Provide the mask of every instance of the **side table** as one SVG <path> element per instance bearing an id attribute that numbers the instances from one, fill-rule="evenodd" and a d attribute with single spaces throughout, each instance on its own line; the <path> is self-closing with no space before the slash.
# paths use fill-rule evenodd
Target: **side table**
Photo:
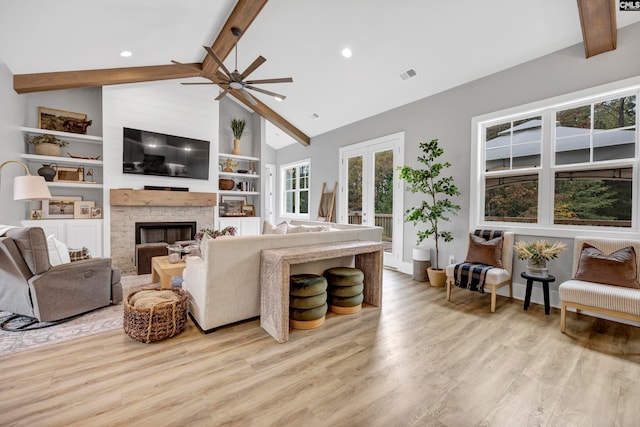
<path id="1" fill-rule="evenodd" d="M 186 262 L 182 261 L 178 263 L 169 263 L 169 256 L 151 257 L 152 271 L 152 283 L 159 281 L 160 283 L 160 288 L 165 289 L 172 289 L 171 280 L 173 276 L 181 276 L 186 266 Z"/>
<path id="2" fill-rule="evenodd" d="M 530 304 L 533 282 L 537 281 L 542 283 L 544 297 L 545 313 L 548 316 L 550 312 L 549 291 L 549 283 L 554 282 L 555 278 L 552 274 L 545 277 L 535 276 L 529 274 L 525 272 L 521 272 L 521 277 L 527 280 L 525 297 L 523 310 L 527 310 Z"/>

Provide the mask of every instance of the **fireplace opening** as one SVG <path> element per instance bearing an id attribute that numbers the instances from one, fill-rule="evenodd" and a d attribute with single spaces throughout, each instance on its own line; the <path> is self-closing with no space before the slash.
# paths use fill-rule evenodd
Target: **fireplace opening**
<path id="1" fill-rule="evenodd" d="M 192 240 L 196 232 L 196 221 L 192 222 L 135 222 L 135 241 L 136 245 L 146 243 L 151 243 L 164 242 L 171 244 L 179 241 Z"/>

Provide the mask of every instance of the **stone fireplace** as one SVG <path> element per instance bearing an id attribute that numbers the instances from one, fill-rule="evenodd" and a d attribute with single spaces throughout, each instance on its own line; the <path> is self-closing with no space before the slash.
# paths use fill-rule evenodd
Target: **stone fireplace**
<path id="1" fill-rule="evenodd" d="M 199 193 L 160 191 L 128 190 L 110 190 L 111 194 L 110 225 L 111 254 L 112 264 L 124 270 L 131 270 L 135 268 L 135 250 L 136 240 L 136 223 L 195 223 L 195 231 L 205 228 L 213 228 L 215 204 L 215 193 Z M 191 236 L 187 239 L 174 239 L 177 240 L 189 240 L 194 238 L 190 228 L 187 233 Z"/>

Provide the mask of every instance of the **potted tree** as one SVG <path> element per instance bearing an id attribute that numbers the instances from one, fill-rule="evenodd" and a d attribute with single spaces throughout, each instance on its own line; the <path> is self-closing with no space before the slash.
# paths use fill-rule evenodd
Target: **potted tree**
<path id="1" fill-rule="evenodd" d="M 439 243 L 441 238 L 444 242 L 450 242 L 454 239 L 452 233 L 441 229 L 441 222 L 450 220 L 449 216 L 454 215 L 459 211 L 460 206 L 452 202 L 451 197 L 460 195 L 457 187 L 454 183 L 453 177 L 440 177 L 442 170 L 451 166 L 449 162 L 440 163 L 436 160 L 445 152 L 438 144 L 438 140 L 434 139 L 429 142 L 421 142 L 419 146 L 423 154 L 416 159 L 424 165 L 423 169 L 413 168 L 409 166 L 399 166 L 400 178 L 407 182 L 409 191 L 413 193 L 424 193 L 426 197 L 422 201 L 420 205 L 406 210 L 405 219 L 415 224 L 422 223 L 427 225 L 426 230 L 419 230 L 417 234 L 417 242 L 418 246 L 425 238 L 432 236 L 435 241 L 435 267 L 428 268 L 427 272 L 431 286 L 444 286 L 446 278 L 444 269 L 439 266 Z"/>
<path id="2" fill-rule="evenodd" d="M 240 140 L 244 130 L 246 124 L 245 120 L 233 118 L 231 122 L 231 127 L 233 132 L 234 138 L 234 148 L 232 152 L 233 155 L 241 155 Z"/>

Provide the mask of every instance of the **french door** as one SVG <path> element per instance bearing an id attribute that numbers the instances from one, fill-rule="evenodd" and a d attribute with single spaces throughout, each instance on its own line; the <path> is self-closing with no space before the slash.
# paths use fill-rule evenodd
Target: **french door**
<path id="1" fill-rule="evenodd" d="M 398 267 L 402 259 L 402 236 L 403 232 L 402 197 L 402 186 L 398 177 L 397 167 L 401 164 L 403 156 L 404 134 L 403 132 L 340 148 L 340 197 L 338 222 L 353 224 L 375 225 L 383 228 L 382 238 L 384 245 L 384 263 L 389 266 Z"/>

